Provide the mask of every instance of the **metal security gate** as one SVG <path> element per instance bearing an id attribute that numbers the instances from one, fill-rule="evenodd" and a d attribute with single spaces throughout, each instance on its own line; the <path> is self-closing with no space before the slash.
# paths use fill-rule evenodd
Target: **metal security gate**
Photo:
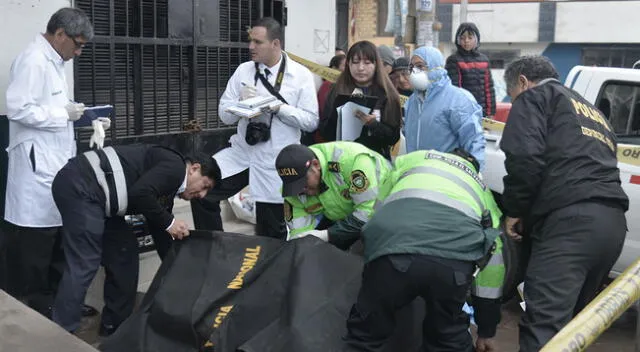
<path id="1" fill-rule="evenodd" d="M 199 130 L 214 131 L 225 127 L 218 119 L 218 101 L 226 86 L 226 82 L 240 63 L 250 60 L 247 28 L 264 13 L 284 21 L 284 3 L 276 0 L 76 0 L 75 6 L 87 12 L 94 24 L 96 36 L 75 61 L 74 70 L 75 100 L 90 105 L 112 104 L 116 108 L 111 131 L 112 143 L 127 143 L 131 139 L 139 140 L 141 136 L 164 136 Z M 80 133 L 79 140 L 87 140 L 89 135 Z"/>

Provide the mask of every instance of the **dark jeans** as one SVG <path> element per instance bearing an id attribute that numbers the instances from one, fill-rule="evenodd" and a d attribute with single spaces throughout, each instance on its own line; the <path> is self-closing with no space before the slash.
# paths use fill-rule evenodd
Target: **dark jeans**
<path id="1" fill-rule="evenodd" d="M 525 277 L 524 295 L 527 306 L 520 324 L 520 351 L 527 352 L 540 350 L 549 340 L 592 300 L 621 252 L 626 234 L 626 221 L 623 210 L 614 206 L 597 203 L 587 202 L 572 205 L 555 211 L 535 225 L 531 237 L 531 254 Z"/>
<path id="2" fill-rule="evenodd" d="M 345 339 L 350 351 L 383 351 L 396 326 L 395 312 L 408 305 L 417 297 L 422 297 L 426 305 L 426 314 L 423 324 L 423 350 L 431 352 L 449 351 L 454 352 L 469 352 L 473 350 L 472 339 L 468 331 L 469 317 L 462 310 L 471 282 L 474 264 L 470 262 L 451 260 L 422 255 L 389 255 L 375 259 L 364 266 L 362 285 L 356 303 L 352 308 L 347 323 L 348 334 Z"/>
<path id="3" fill-rule="evenodd" d="M 224 179 L 219 187 L 209 192 L 207 196 L 203 199 L 196 199 L 191 201 L 192 213 L 194 221 L 194 225 L 197 230 L 204 230 L 223 231 L 223 226 L 220 211 L 219 202 L 232 196 L 239 192 L 249 184 L 249 169 Z M 284 209 L 282 204 L 256 202 L 256 235 L 276 238 L 285 240 L 287 234 L 286 225 L 284 219 Z"/>
<path id="4" fill-rule="evenodd" d="M 64 259 L 61 244 L 62 227 L 38 228 L 32 228 L 17 226 L 4 221 L 0 238 L 0 283 L 3 289 L 13 296 L 23 301 L 33 309 L 46 316 L 50 317 L 50 309 L 61 277 Z"/>

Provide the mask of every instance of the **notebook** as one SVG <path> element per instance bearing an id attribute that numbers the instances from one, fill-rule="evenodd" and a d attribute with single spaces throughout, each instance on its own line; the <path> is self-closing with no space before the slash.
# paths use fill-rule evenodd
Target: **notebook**
<path id="1" fill-rule="evenodd" d="M 254 108 L 244 108 L 238 105 L 229 107 L 225 111 L 233 114 L 240 117 L 251 118 L 259 116 L 262 114 L 262 108 L 266 106 L 273 108 L 277 107 L 283 104 L 281 101 L 277 100 L 267 104 L 263 104 L 258 107 Z"/>
<path id="2" fill-rule="evenodd" d="M 256 96 L 251 98 L 241 101 L 236 105 L 242 108 L 249 109 L 257 108 L 270 103 L 277 99 L 273 96 Z"/>

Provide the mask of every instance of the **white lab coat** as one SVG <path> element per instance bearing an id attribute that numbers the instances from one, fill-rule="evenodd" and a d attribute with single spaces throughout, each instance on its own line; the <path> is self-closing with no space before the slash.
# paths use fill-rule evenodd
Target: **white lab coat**
<path id="1" fill-rule="evenodd" d="M 229 107 L 235 105 L 239 101 L 242 84 L 254 85 L 255 63 L 252 61 L 241 64 L 229 80 L 219 105 L 219 115 L 222 121 L 227 124 L 238 123 L 237 133 L 230 138 L 231 147 L 222 150 L 213 156 L 220 166 L 223 178 L 235 175 L 249 168 L 250 175 L 249 182 L 251 195 L 256 202 L 273 203 L 283 203 L 281 192 L 282 182 L 276 171 L 275 160 L 279 152 L 287 145 L 300 143 L 301 130 L 310 132 L 315 130 L 319 124 L 317 99 L 313 76 L 309 70 L 287 57 L 283 81 L 279 92 L 290 105 L 282 105 L 278 113 L 273 119 L 271 129 L 271 137 L 269 141 L 250 146 L 246 143 L 245 138 L 248 119 L 240 118 L 225 111 Z M 273 67 L 268 68 L 271 73 L 268 77 L 270 84 L 275 85 L 277 73 L 282 60 Z M 257 88 L 257 95 L 264 96 L 270 96 L 269 92 L 258 79 Z M 256 119 L 269 124 L 270 115 L 264 114 Z M 265 64 L 260 64 L 260 73 L 266 68 Z"/>
<path id="2" fill-rule="evenodd" d="M 68 114 L 65 107 L 69 100 L 63 60 L 42 35 L 38 35 L 34 41 L 15 59 L 11 67 L 10 80 L 6 95 L 9 124 L 8 171 L 5 207 L 5 220 L 19 226 L 28 227 L 53 227 L 62 225 L 61 216 L 54 202 L 51 190 L 51 185 L 56 174 L 76 152 L 73 128 L 73 123 L 68 121 Z"/>

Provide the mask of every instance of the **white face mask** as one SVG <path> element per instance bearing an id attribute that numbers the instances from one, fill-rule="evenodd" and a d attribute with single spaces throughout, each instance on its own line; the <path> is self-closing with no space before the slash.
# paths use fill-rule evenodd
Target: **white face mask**
<path id="1" fill-rule="evenodd" d="M 412 72 L 409 78 L 409 80 L 411 84 L 414 89 L 422 92 L 426 91 L 428 89 L 432 82 L 429 80 L 428 75 L 426 71 L 421 71 L 419 72 Z"/>

